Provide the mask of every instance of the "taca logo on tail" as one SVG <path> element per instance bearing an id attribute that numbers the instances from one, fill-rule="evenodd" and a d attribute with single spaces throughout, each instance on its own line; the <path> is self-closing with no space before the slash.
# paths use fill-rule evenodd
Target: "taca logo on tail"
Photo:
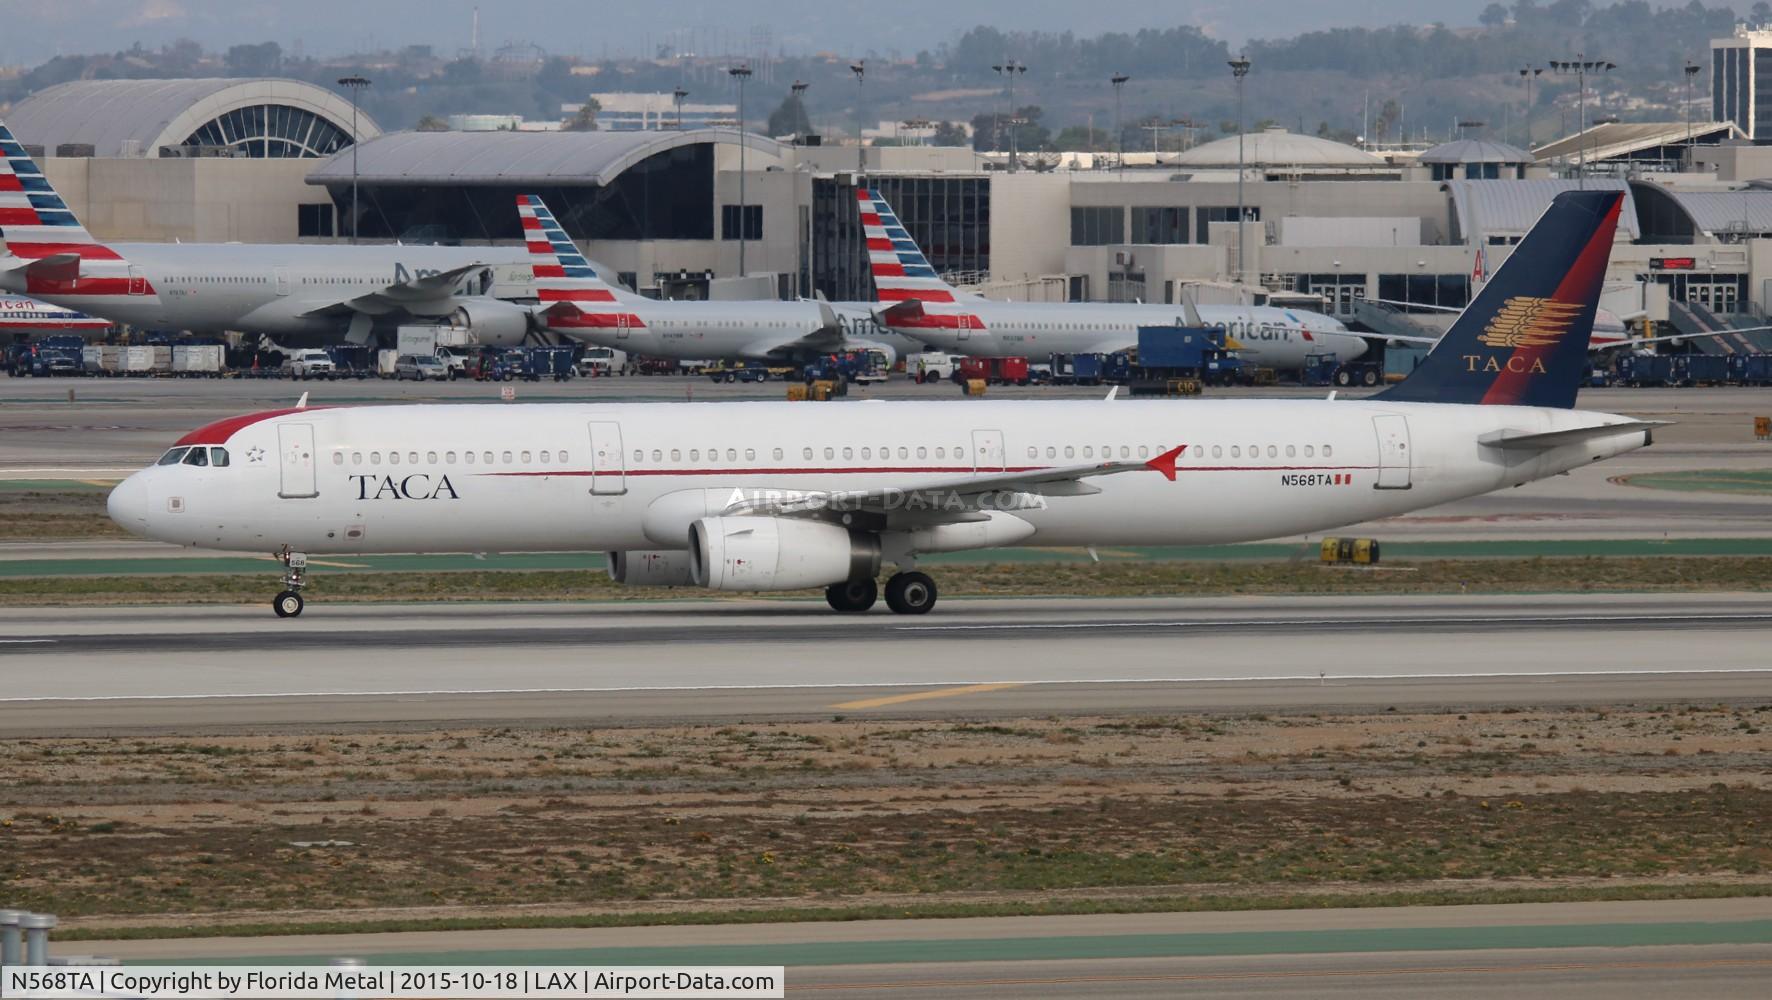
<path id="1" fill-rule="evenodd" d="M 1507 260 L 1410 378 L 1379 396 L 1394 401 L 1543 406 L 1570 409 L 1588 368 L 1587 350 L 1603 280 L 1625 196 L 1621 191 L 1572 191 L 1560 193 Z"/>

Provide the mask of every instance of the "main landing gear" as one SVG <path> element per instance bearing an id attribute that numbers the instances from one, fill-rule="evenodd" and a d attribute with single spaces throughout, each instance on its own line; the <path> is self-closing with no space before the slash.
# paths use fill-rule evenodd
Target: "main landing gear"
<path id="1" fill-rule="evenodd" d="M 921 572 L 907 571 L 897 573 L 889 578 L 885 587 L 885 598 L 890 609 L 897 614 L 918 615 L 926 613 L 934 607 L 937 597 L 937 588 L 931 577 Z M 867 611 L 873 607 L 879 597 L 879 589 L 874 579 L 870 577 L 856 579 L 826 587 L 826 599 L 832 609 L 844 613 L 858 613 Z"/>
<path id="2" fill-rule="evenodd" d="M 889 578 L 886 585 L 885 595 L 888 606 L 895 613 L 909 615 L 923 615 L 934 607 L 938 594 L 937 588 L 932 578 L 923 572 L 909 571 L 898 573 Z"/>
<path id="3" fill-rule="evenodd" d="M 306 605 L 300 592 L 305 584 L 307 561 L 305 553 L 291 552 L 286 546 L 277 556 L 284 566 L 283 582 L 285 589 L 273 599 L 273 609 L 278 617 L 286 618 L 299 616 Z"/>

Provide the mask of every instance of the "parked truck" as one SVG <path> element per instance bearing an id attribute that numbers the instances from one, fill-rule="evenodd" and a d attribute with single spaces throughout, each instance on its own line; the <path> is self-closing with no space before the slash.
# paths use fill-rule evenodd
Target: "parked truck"
<path id="1" fill-rule="evenodd" d="M 1189 395 L 1198 393 L 1203 386 L 1210 384 L 1228 385 L 1238 380 L 1242 372 L 1242 362 L 1227 350 L 1224 327 L 1149 326 L 1139 328 L 1136 361 L 1130 371 L 1128 382 L 1133 395 Z"/>
<path id="2" fill-rule="evenodd" d="M 987 384 L 1027 386 L 1030 382 L 1029 364 L 1027 357 L 1017 356 L 1002 357 L 962 357 L 952 378 L 959 383 L 982 381 Z"/>

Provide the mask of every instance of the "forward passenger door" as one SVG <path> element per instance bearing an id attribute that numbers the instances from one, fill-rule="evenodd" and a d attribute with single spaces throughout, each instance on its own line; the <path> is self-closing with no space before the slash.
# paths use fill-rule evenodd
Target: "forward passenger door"
<path id="1" fill-rule="evenodd" d="M 625 461 L 620 423 L 612 421 L 590 421 L 589 426 L 592 465 L 591 490 L 592 495 L 625 495 Z"/>

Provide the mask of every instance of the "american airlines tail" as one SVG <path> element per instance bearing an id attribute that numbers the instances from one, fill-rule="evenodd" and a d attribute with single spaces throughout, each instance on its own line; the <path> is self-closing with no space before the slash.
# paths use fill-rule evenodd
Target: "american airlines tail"
<path id="1" fill-rule="evenodd" d="M 645 325 L 625 303 L 634 297 L 602 280 L 574 244 L 538 195 L 517 195 L 517 206 L 529 253 L 537 292 L 547 324 L 554 329 L 632 327 L 641 327 Z"/>
<path id="2" fill-rule="evenodd" d="M 25 294 L 84 296 L 140 295 L 152 293 L 144 276 L 133 274 L 125 258 L 100 242 L 81 224 L 6 125 L 0 121 L 0 238 L 10 255 L 22 262 L 25 281 L 7 283 Z"/>
<path id="3" fill-rule="evenodd" d="M 1572 409 L 1580 385 L 1589 371 L 1588 345 L 1624 195 L 1616 191 L 1561 193 L 1416 370 L 1406 380 L 1376 397 L 1387 401 L 1517 405 Z"/>
<path id="4" fill-rule="evenodd" d="M 939 276 L 904 228 L 891 207 L 876 189 L 857 189 L 857 199 L 878 300 L 887 303 L 916 300 L 927 303 L 953 303 L 957 301 L 956 290 Z"/>

